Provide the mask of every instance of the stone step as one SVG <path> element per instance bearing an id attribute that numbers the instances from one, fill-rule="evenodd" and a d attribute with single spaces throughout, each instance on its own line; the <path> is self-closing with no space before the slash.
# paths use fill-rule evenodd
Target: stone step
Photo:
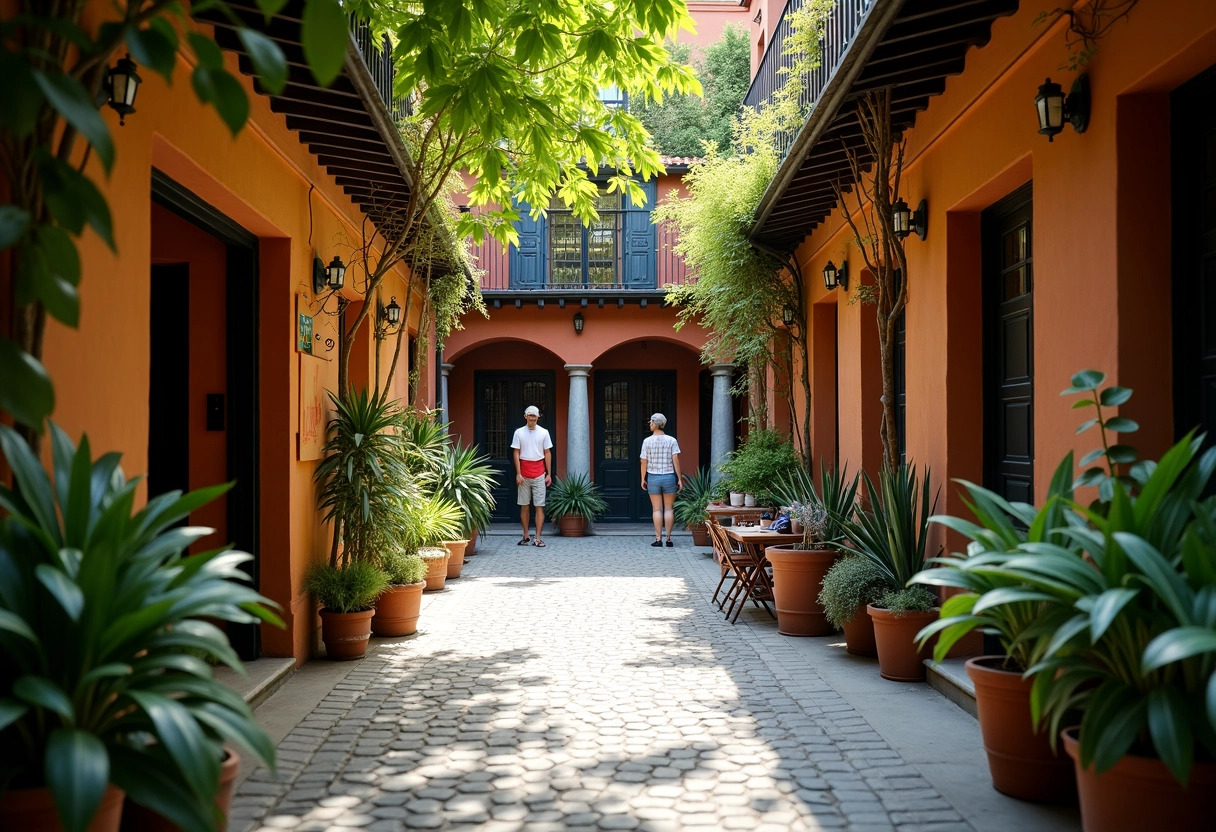
<path id="1" fill-rule="evenodd" d="M 242 675 L 225 666 L 217 666 L 214 671 L 215 679 L 243 697 L 250 707 L 255 709 L 281 687 L 289 679 L 296 669 L 294 660 L 290 658 L 262 658 L 244 663 L 246 675 Z"/>
<path id="2" fill-rule="evenodd" d="M 966 658 L 948 658 L 936 665 L 932 659 L 926 659 L 927 681 L 930 686 L 973 717 L 977 716 L 974 685 L 965 672 Z"/>

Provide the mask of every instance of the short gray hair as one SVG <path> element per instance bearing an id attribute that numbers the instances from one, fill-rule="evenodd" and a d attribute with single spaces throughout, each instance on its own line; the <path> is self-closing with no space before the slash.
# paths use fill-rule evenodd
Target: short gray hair
<path id="1" fill-rule="evenodd" d="M 656 426 L 660 428 L 665 428 L 668 419 L 661 413 L 653 413 L 649 420 Z"/>

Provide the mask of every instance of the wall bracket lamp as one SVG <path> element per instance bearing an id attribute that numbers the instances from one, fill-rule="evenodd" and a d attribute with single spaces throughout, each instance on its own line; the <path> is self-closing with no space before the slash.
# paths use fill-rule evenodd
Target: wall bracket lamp
<path id="1" fill-rule="evenodd" d="M 928 209 L 926 198 L 920 201 L 915 211 L 911 211 L 905 200 L 901 197 L 893 207 L 893 214 L 894 232 L 901 241 L 914 232 L 923 241 L 927 235 Z"/>
<path id="2" fill-rule="evenodd" d="M 838 269 L 833 261 L 829 260 L 823 270 L 824 283 L 827 290 L 832 290 L 839 286 L 843 290 L 847 292 L 848 288 L 848 271 L 847 260 L 843 260 Z"/>
<path id="3" fill-rule="evenodd" d="M 1035 101 L 1039 125 L 1038 132 L 1047 136 L 1050 142 L 1056 134 L 1061 133 L 1065 121 L 1071 124 L 1077 133 L 1084 133 L 1088 127 L 1091 100 L 1088 76 L 1082 73 L 1074 82 L 1068 95 L 1064 95 L 1062 87 L 1047 78 L 1044 84 L 1040 85 Z"/>
<path id="4" fill-rule="evenodd" d="M 573 327 L 576 334 L 582 334 L 585 324 L 585 319 L 581 312 L 576 312 L 573 317 Z"/>
<path id="5" fill-rule="evenodd" d="M 792 306 L 787 304 L 783 306 L 782 313 L 782 318 L 783 324 L 787 327 L 791 326 L 794 322 L 797 312 L 797 310 Z"/>
<path id="6" fill-rule="evenodd" d="M 134 103 L 139 86 L 142 81 L 136 70 L 137 66 L 129 55 L 118 60 L 114 67 L 108 68 L 95 103 L 99 106 L 107 104 L 119 114 L 120 126 L 125 125 L 125 116 L 135 112 Z"/>
<path id="7" fill-rule="evenodd" d="M 394 295 L 387 306 L 381 306 L 380 313 L 382 321 L 390 327 L 395 327 L 400 323 L 402 310 L 396 300 Z"/>
<path id="8" fill-rule="evenodd" d="M 338 291 L 343 288 L 346 269 L 346 266 L 336 254 L 330 264 L 326 267 L 320 258 L 314 256 L 313 267 L 313 282 L 314 294 L 320 294 L 326 290 Z"/>

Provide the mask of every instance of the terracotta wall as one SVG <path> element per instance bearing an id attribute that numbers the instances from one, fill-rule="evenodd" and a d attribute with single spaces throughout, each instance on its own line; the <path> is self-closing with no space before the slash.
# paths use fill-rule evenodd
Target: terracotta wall
<path id="1" fill-rule="evenodd" d="M 300 587 L 306 565 L 328 553 L 328 538 L 315 512 L 314 461 L 297 461 L 299 377 L 295 327 L 298 297 L 306 310 L 318 312 L 311 281 L 313 252 L 327 263 L 336 252 L 349 262 L 362 216 L 269 106 L 268 98 L 254 93 L 230 54 L 225 59 L 250 93 L 251 123 L 234 140 L 212 110 L 201 107 L 190 92 L 190 55 L 182 56 L 171 87 L 153 72 L 145 72 L 136 110 L 123 127 L 113 124 L 118 159 L 108 180 L 90 163 L 96 181 L 103 184 L 114 218 L 117 252 L 113 252 L 90 233 L 79 244 L 83 263 L 81 328 L 73 331 L 52 322 L 48 326 L 44 359 L 56 382 L 58 400 L 54 417 L 74 437 L 87 430 L 95 448 L 121 450 L 128 474 L 142 472 L 147 466 L 148 295 L 154 240 L 151 195 L 151 170 L 154 166 L 259 238 L 260 301 L 261 559 L 262 590 L 283 606 L 288 629 L 264 628 L 264 653 L 306 659 L 317 627 L 311 599 Z M 333 319 L 323 314 L 317 317 L 317 334 L 332 334 Z M 336 365 L 330 364 L 328 386 L 336 383 Z M 392 285 L 401 303 L 405 283 Z"/>
<path id="2" fill-rule="evenodd" d="M 698 2 L 691 0 L 687 5 L 696 22 L 696 33 L 680 31 L 675 39 L 681 42 L 703 46 L 721 39 L 723 29 L 729 24 L 748 27 L 755 12 L 749 8 L 754 4 L 753 0 L 749 0 L 741 5 L 737 2 Z"/>
<path id="3" fill-rule="evenodd" d="M 1089 131 L 1078 135 L 1069 126 L 1051 143 L 1038 134 L 1032 99 L 1047 75 L 1068 88 L 1077 73 L 1059 69 L 1066 60 L 1064 22 L 1034 26 L 1036 16 L 1057 6 L 1050 2 L 1026 3 L 1016 15 L 993 22 L 991 43 L 968 52 L 965 73 L 948 80 L 945 94 L 932 99 L 908 135 L 903 194 L 912 206 L 925 197 L 929 203 L 929 238 L 906 240 L 911 295 L 907 312 L 907 441 L 909 458 L 932 468 L 943 489 L 943 509 L 963 510 L 946 477 L 982 478 L 982 376 L 979 219 L 982 211 L 1027 181 L 1033 180 L 1035 491 L 1042 495 L 1055 465 L 1067 450 L 1089 451 L 1096 436 L 1075 437 L 1076 415 L 1058 395 L 1075 371 L 1092 366 L 1137 392 L 1123 412 L 1142 423 L 1134 444 L 1154 456 L 1172 440 L 1169 268 L 1170 259 L 1169 92 L 1216 61 L 1216 4 L 1168 0 L 1144 0 L 1106 34 L 1088 68 L 1093 98 Z M 827 260 L 848 259 L 852 286 L 863 263 L 838 210 L 797 249 L 816 311 L 811 326 L 824 325 L 823 307 L 837 305 L 839 455 L 872 470 L 880 463 L 877 349 L 872 307 L 849 303 L 852 293 L 826 292 L 819 277 Z"/>

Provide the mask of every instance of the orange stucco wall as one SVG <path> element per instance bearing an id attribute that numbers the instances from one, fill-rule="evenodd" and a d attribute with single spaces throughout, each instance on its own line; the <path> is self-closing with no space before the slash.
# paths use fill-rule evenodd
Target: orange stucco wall
<path id="1" fill-rule="evenodd" d="M 1063 22 L 1034 26 L 1036 16 L 1057 6 L 1051 2 L 1027 2 L 1015 16 L 995 20 L 989 45 L 968 51 L 965 73 L 950 80 L 909 132 L 902 194 L 912 206 L 924 197 L 929 203 L 929 238 L 906 240 L 910 291 L 907 319 L 907 441 L 909 458 L 931 467 L 944 492 L 939 509 L 964 510 L 948 477 L 982 478 L 983 431 L 980 266 L 980 212 L 1023 184 L 1033 179 L 1035 492 L 1041 496 L 1058 461 L 1069 450 L 1088 451 L 1097 439 L 1091 434 L 1075 438 L 1076 414 L 1057 394 L 1079 368 L 1097 368 L 1136 394 L 1123 411 L 1143 426 L 1132 441 L 1147 455 L 1156 455 L 1172 441 L 1169 266 L 1170 261 L 1169 92 L 1216 62 L 1216 4 L 1168 0 L 1143 0 L 1103 37 L 1088 69 L 1093 98 L 1088 132 L 1078 135 L 1069 126 L 1051 143 L 1038 134 L 1032 98 L 1047 75 L 1068 88 L 1076 74 L 1059 68 L 1066 59 Z M 826 304 L 837 306 L 839 448 L 842 459 L 873 469 L 879 463 L 878 357 L 872 307 L 850 303 L 852 292 L 826 292 L 819 277 L 826 261 L 848 259 L 852 286 L 863 262 L 838 209 L 797 250 L 815 309 L 811 328 L 828 325 L 819 310 Z M 815 416 L 816 434 L 828 420 Z M 816 375 L 826 369 L 813 359 Z"/>
<path id="2" fill-rule="evenodd" d="M 725 27 L 730 24 L 747 27 L 755 13 L 750 9 L 753 0 L 748 0 L 742 4 L 735 2 L 697 2 L 693 0 L 686 5 L 696 21 L 696 33 L 680 31 L 675 39 L 680 42 L 704 46 L 719 40 Z"/>
<path id="3" fill-rule="evenodd" d="M 321 314 L 311 290 L 313 251 L 327 262 L 336 253 L 350 263 L 363 217 L 308 151 L 239 72 L 234 57 L 226 54 L 229 70 L 240 77 L 251 101 L 251 122 L 234 140 L 212 110 L 202 108 L 190 91 L 191 55 L 181 54 L 171 87 L 153 72 L 145 72 L 135 112 L 122 128 L 108 109 L 119 157 L 107 181 L 93 161 L 89 168 L 103 188 L 113 212 L 117 249 L 114 253 L 90 233 L 79 244 L 83 263 L 81 327 L 73 331 L 51 321 L 46 336 L 45 361 L 55 380 L 58 399 L 54 417 L 72 436 L 87 431 L 95 448 L 121 450 L 128 474 L 143 472 L 147 464 L 149 356 L 147 320 L 150 264 L 155 260 L 182 256 L 164 248 L 197 235 L 188 224 L 153 222 L 150 170 L 157 168 L 258 237 L 260 377 L 261 493 L 260 572 L 263 592 L 282 605 L 287 629 L 264 628 L 264 653 L 305 659 L 309 655 L 317 624 L 311 600 L 300 586 L 307 565 L 328 553 L 328 538 L 317 517 L 312 477 L 316 462 L 297 460 L 299 360 L 295 349 L 297 302 L 316 316 L 316 332 L 326 338 L 335 334 L 333 315 Z M 212 393 L 217 354 L 205 354 L 217 337 L 213 332 L 191 346 L 191 370 Z M 404 300 L 406 289 L 404 269 L 386 283 L 385 292 Z M 336 364 L 330 362 L 327 386 L 336 386 Z M 207 480 L 219 474 L 212 464 L 201 476 Z M 222 296 L 212 295 L 199 303 L 223 303 Z M 314 351 L 327 358 L 334 356 L 317 343 Z M 347 287 L 359 276 L 354 267 L 348 274 Z M 206 243 L 189 255 L 203 258 Z M 211 450 L 200 438 L 199 456 Z"/>

